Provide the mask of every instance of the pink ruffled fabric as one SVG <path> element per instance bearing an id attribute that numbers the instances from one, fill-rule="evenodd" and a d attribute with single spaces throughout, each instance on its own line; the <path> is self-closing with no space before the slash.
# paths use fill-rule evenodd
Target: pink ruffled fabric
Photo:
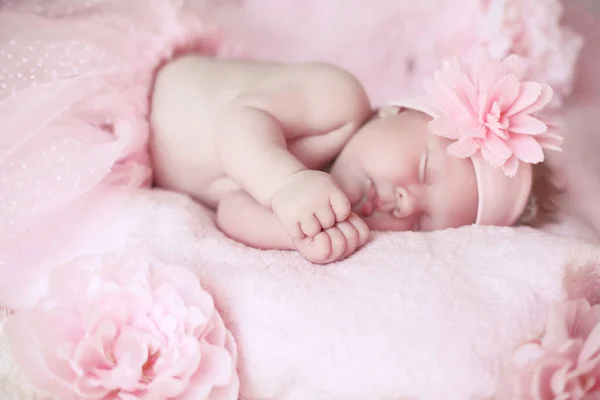
<path id="1" fill-rule="evenodd" d="M 0 0 L 0 277 L 0 293 L 6 293 L 8 285 L 23 280 L 19 272 L 66 245 L 69 228 L 81 224 L 86 202 L 99 197 L 107 187 L 119 187 L 129 190 L 146 184 L 151 174 L 146 148 L 149 132 L 149 96 L 154 73 L 159 66 L 179 51 L 195 51 L 216 56 L 228 49 L 220 45 L 217 35 L 178 0 Z"/>
<path id="2" fill-rule="evenodd" d="M 478 22 L 478 31 L 477 44 L 485 46 L 497 60 L 514 53 L 522 57 L 525 62 L 526 78 L 547 83 L 552 86 L 556 94 L 551 105 L 561 106 L 563 98 L 571 94 L 575 75 L 575 69 L 584 40 L 571 29 L 563 25 L 564 8 L 560 0 L 481 0 L 481 16 Z"/>

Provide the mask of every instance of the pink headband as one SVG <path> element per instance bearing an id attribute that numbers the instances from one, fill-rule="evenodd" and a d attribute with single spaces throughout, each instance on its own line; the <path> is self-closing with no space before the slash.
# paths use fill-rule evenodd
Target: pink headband
<path id="1" fill-rule="evenodd" d="M 426 82 L 425 89 L 429 97 L 391 103 L 395 105 L 420 111 L 433 118 L 428 127 L 432 133 L 456 141 L 448 146 L 448 153 L 461 158 L 470 158 L 473 163 L 477 180 L 479 197 L 476 224 L 503 226 L 513 226 L 525 209 L 531 191 L 533 176 L 532 165 L 544 161 L 543 148 L 561 151 L 562 138 L 544 120 L 530 115 L 543 109 L 552 100 L 552 89 L 548 85 L 535 82 L 523 81 L 524 69 L 518 56 L 512 55 L 501 61 L 492 61 L 488 53 L 478 51 L 468 64 L 456 59 L 451 63 L 445 62 L 441 70 L 435 72 L 433 79 Z"/>

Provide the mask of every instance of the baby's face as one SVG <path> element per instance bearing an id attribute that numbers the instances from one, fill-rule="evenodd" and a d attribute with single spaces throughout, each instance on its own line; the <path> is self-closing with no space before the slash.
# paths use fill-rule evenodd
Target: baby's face
<path id="1" fill-rule="evenodd" d="M 348 196 L 353 206 L 353 211 L 360 215 L 371 229 L 391 231 L 430 231 L 473 224 L 476 219 L 478 200 L 476 177 L 471 161 L 447 155 L 448 140 L 430 133 L 427 127 L 430 118 L 424 114 L 411 110 L 404 110 L 398 113 L 374 118 L 361 128 L 342 151 L 332 168 L 331 173 Z"/>

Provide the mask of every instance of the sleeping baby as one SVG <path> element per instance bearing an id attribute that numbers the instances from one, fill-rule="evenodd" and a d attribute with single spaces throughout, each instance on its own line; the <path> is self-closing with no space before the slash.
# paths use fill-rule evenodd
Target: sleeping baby
<path id="1" fill-rule="evenodd" d="M 317 63 L 291 65 L 242 61 L 223 61 L 191 54 L 171 61 L 158 72 L 152 95 L 150 149 L 156 186 L 188 194 L 217 212 L 218 227 L 231 238 L 256 248 L 297 250 L 313 263 L 329 263 L 345 259 L 367 242 L 370 230 L 401 231 L 432 231 L 474 224 L 504 226 L 541 223 L 551 218 L 558 189 L 552 184 L 550 172 L 544 161 L 544 149 L 560 150 L 561 138 L 538 114 L 551 100 L 553 92 L 548 85 L 523 80 L 524 71 L 516 55 L 496 62 L 482 51 L 465 62 L 458 60 L 445 64 L 425 86 L 427 96 L 395 102 L 374 110 L 362 85 L 352 74 L 335 66 Z"/>

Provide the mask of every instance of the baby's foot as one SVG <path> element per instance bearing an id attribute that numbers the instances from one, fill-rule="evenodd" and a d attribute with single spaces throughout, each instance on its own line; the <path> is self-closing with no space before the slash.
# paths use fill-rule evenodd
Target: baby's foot
<path id="1" fill-rule="evenodd" d="M 306 237 L 295 241 L 296 247 L 309 261 L 319 264 L 325 264 L 339 261 L 351 255 L 366 242 L 369 236 L 369 229 L 366 224 L 356 214 L 351 213 L 347 220 L 342 222 L 337 223 L 332 227 L 324 230 L 313 237 Z"/>

